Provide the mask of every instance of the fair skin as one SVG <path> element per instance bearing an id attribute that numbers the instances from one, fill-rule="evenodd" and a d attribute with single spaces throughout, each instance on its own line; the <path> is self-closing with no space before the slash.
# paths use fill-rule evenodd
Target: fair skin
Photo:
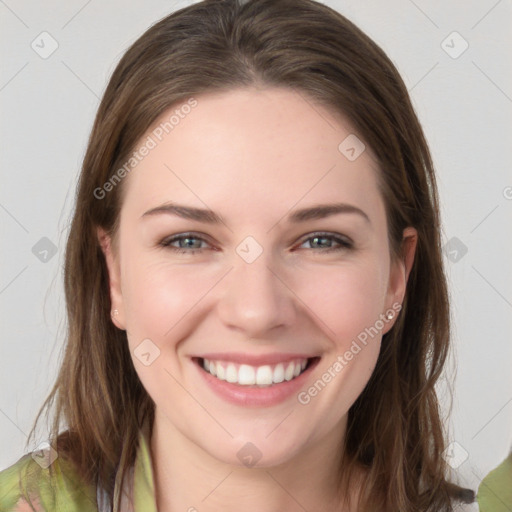
<path id="1" fill-rule="evenodd" d="M 408 275 L 413 263 L 417 233 L 412 227 L 404 231 L 404 257 L 395 262 L 390 259 L 384 202 L 377 188 L 377 166 L 369 146 L 355 161 L 349 161 L 337 147 L 353 131 L 350 125 L 292 90 L 248 88 L 197 97 L 198 105 L 125 177 L 117 252 L 101 229 L 97 230 L 109 268 L 112 308 L 119 311 L 113 322 L 126 331 L 135 369 L 157 408 L 151 444 L 158 510 L 162 512 L 196 511 L 340 511 L 336 496 L 336 472 L 349 409 L 365 387 L 375 367 L 383 334 L 392 328 L 396 318 L 376 324 L 386 311 L 403 302 Z M 269 356 L 278 352 L 319 357 L 318 364 L 304 374 L 300 391 L 307 391 L 344 354 L 362 331 L 383 322 L 384 326 L 307 404 L 298 402 L 298 392 L 274 404 L 245 405 L 229 402 L 206 383 L 203 371 L 193 358 L 212 352 Z M 225 223 L 210 224 L 162 213 L 142 216 L 147 211 L 169 201 L 217 212 Z M 352 205 L 365 213 L 346 212 L 296 223 L 288 221 L 289 214 L 313 205 L 337 202 Z M 147 338 L 161 353 L 148 367 L 133 352 Z M 263 251 L 249 264 L 236 249 L 250 235 Z M 158 244 L 172 235 L 194 232 L 192 239 L 170 245 L 190 252 L 180 254 Z M 249 442 L 257 448 L 260 458 L 250 468 L 236 455 Z M 324 233 L 353 242 L 353 248 L 346 248 Z M 195 254 L 188 247 L 204 249 Z M 327 252 L 330 246 L 341 250 Z"/>

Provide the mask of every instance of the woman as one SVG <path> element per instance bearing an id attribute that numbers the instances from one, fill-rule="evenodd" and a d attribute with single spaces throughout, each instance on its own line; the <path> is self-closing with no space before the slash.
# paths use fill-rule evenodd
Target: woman
<path id="1" fill-rule="evenodd" d="M 65 356 L 55 386 L 43 407 L 56 403 L 50 449 L 27 455 L 0 475 L 5 492 L 0 505 L 5 510 L 62 510 L 174 511 L 179 510 L 450 511 L 458 501 L 473 502 L 473 492 L 450 482 L 442 454 L 446 445 L 435 388 L 449 349 L 449 306 L 440 245 L 440 223 L 434 169 L 424 136 L 399 73 L 381 49 L 342 15 L 312 0 L 210 0 L 179 10 L 153 26 L 127 51 L 114 72 L 101 102 L 84 160 L 66 254 L 65 285 L 69 328 Z M 68 429 L 59 434 L 59 420 L 65 420 Z"/>

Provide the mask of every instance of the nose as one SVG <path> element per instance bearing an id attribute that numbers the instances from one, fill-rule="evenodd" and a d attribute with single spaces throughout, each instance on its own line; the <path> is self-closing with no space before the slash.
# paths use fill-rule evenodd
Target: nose
<path id="1" fill-rule="evenodd" d="M 238 257 L 234 258 L 234 267 L 226 278 L 218 306 L 218 313 L 221 320 L 228 328 L 238 330 L 246 337 L 263 339 L 269 337 L 270 331 L 291 326 L 295 322 L 296 312 L 294 301 L 294 295 L 288 284 L 284 273 L 272 259 L 269 251 L 265 251 L 253 262 L 249 263 Z"/>

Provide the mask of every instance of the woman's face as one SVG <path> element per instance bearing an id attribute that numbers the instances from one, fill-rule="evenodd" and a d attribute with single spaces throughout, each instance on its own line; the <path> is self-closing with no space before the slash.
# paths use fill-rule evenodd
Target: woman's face
<path id="1" fill-rule="evenodd" d="M 291 90 L 250 88 L 196 97 L 192 108 L 174 106 L 153 125 L 137 146 L 140 160 L 125 178 L 126 195 L 121 210 L 118 253 L 102 242 L 109 266 L 112 306 L 119 311 L 113 322 L 126 331 L 135 369 L 156 405 L 157 416 L 171 433 L 184 437 L 212 457 L 230 464 L 268 466 L 282 463 L 322 443 L 340 441 L 348 411 L 369 380 L 377 360 L 382 336 L 395 323 L 384 315 L 399 311 L 410 265 L 390 261 L 384 202 L 377 189 L 377 168 L 370 149 L 353 137 L 350 125 L 334 118 L 327 110 Z M 324 211 L 319 205 L 346 205 Z M 205 370 L 203 360 L 208 358 L 211 372 Z"/>

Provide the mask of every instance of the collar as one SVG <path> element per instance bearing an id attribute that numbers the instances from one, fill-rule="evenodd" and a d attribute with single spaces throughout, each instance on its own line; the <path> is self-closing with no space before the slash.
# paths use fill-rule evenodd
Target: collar
<path id="1" fill-rule="evenodd" d="M 154 479 L 150 446 L 151 433 L 147 420 L 139 432 L 138 445 L 134 464 L 128 471 L 121 488 L 117 483 L 114 490 L 114 501 L 121 492 L 121 497 L 120 511 L 125 512 L 157 512 Z M 103 491 L 98 488 L 98 512 L 106 512 L 108 509 Z"/>
<path id="2" fill-rule="evenodd" d="M 133 500 L 134 512 L 157 512 L 154 478 L 150 446 L 150 442 L 151 434 L 148 421 L 139 432 L 139 441 L 136 458 L 134 466 L 133 481 Z"/>

